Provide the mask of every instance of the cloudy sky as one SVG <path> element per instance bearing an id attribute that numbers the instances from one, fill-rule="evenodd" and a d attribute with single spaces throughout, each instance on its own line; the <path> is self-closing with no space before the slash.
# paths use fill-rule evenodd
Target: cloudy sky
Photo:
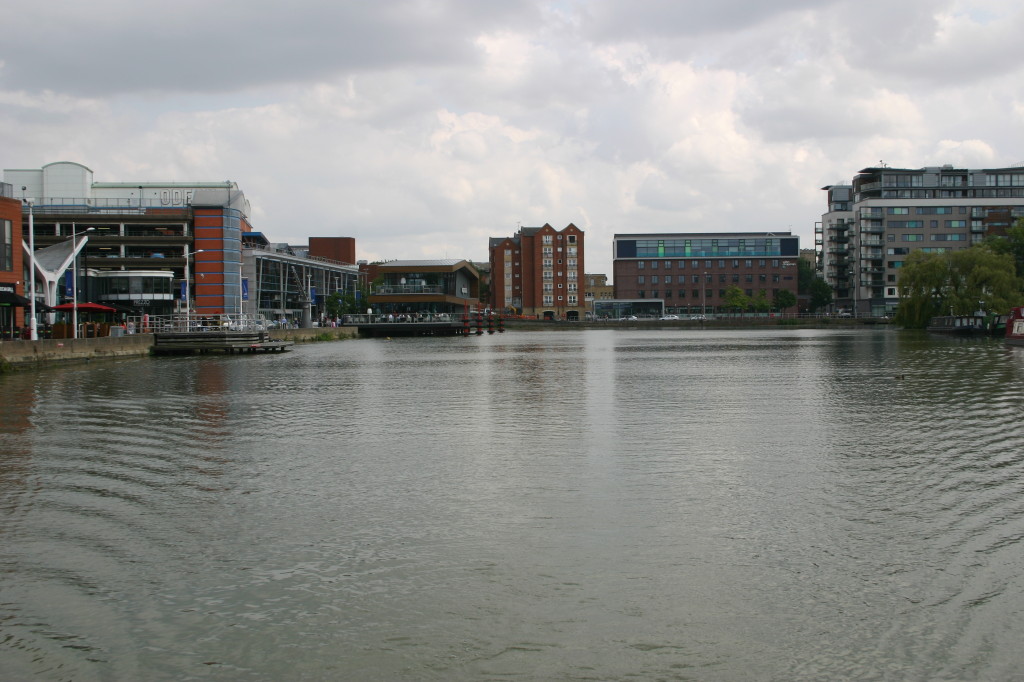
<path id="1" fill-rule="evenodd" d="M 486 261 L 488 237 L 513 235 L 520 226 L 576 224 L 587 232 L 586 271 L 610 273 L 613 234 L 649 231 L 793 231 L 808 248 L 824 205 L 823 185 L 849 181 L 857 170 L 879 163 L 912 168 L 946 163 L 975 168 L 1009 166 L 1024 161 L 1024 4 L 1018 0 L 343 0 L 181 0 L 163 4 L 144 0 L 48 0 L 5 11 L 0 61 L 0 167 L 33 169 L 55 161 L 76 161 L 93 169 L 96 181 L 237 181 L 252 204 L 254 225 L 272 240 L 303 244 L 309 236 L 355 236 L 360 259 L 460 257 Z"/>

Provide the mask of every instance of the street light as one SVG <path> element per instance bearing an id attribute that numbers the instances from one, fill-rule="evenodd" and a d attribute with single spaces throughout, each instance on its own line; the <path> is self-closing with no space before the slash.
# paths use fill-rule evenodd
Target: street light
<path id="1" fill-rule="evenodd" d="M 706 318 L 706 286 L 708 274 L 705 270 L 702 279 L 702 316 Z"/>
<path id="2" fill-rule="evenodd" d="M 77 301 L 78 297 L 77 282 L 77 233 L 75 224 L 73 222 L 72 229 L 72 262 L 73 274 L 72 278 L 73 282 L 73 314 L 72 318 L 73 330 L 73 339 L 78 339 L 78 317 L 77 313 L 78 309 Z M 84 233 L 94 231 L 95 227 L 87 227 Z M 83 236 L 83 244 L 88 241 L 88 235 Z"/>
<path id="3" fill-rule="evenodd" d="M 27 187 L 22 185 L 23 198 L 23 202 L 28 205 L 28 224 L 29 234 L 30 268 L 29 278 L 30 318 L 29 324 L 30 330 L 30 340 L 34 341 L 38 341 L 36 313 L 35 274 L 36 264 L 34 254 L 34 229 L 33 204 L 35 200 L 24 196 Z"/>

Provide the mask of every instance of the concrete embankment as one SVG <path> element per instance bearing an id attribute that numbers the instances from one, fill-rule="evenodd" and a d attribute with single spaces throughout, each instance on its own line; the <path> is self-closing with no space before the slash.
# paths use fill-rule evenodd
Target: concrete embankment
<path id="1" fill-rule="evenodd" d="M 15 369 L 36 367 L 65 362 L 148 355 L 153 344 L 153 336 L 149 334 L 137 334 L 123 337 L 110 337 L 70 339 L 45 339 L 34 341 L 21 340 L 0 342 L 0 371 Z"/>
<path id="2" fill-rule="evenodd" d="M 136 334 L 127 336 L 71 339 L 42 339 L 34 342 L 22 340 L 0 342 L 0 372 L 16 369 L 28 369 L 71 362 L 149 355 L 154 344 L 154 336 L 150 334 Z M 271 330 L 271 339 L 292 341 L 296 343 L 339 340 L 358 336 L 355 326 L 334 328 L 314 328 Z"/>

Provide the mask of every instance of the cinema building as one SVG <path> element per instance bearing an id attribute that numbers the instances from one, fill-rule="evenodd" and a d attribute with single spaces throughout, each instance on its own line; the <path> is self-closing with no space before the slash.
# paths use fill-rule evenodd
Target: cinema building
<path id="1" fill-rule="evenodd" d="M 323 313 L 324 298 L 332 292 L 355 292 L 359 280 L 352 239 L 344 238 L 311 239 L 309 246 L 297 247 L 272 243 L 250 224 L 250 204 L 236 182 L 95 182 L 92 170 L 76 162 L 57 162 L 38 169 L 5 169 L 3 178 L 21 205 L 20 228 L 24 234 L 26 273 L 34 260 L 38 309 L 74 300 L 105 304 L 126 315 L 164 315 L 188 310 L 201 315 L 258 313 L 272 319 L 285 318 L 305 323 Z M 35 253 L 29 258 L 29 222 L 33 225 Z M 350 255 L 352 263 L 338 260 Z"/>

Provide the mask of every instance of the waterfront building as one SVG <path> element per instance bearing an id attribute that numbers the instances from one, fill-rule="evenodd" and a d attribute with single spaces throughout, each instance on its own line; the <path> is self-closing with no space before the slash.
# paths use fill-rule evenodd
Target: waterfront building
<path id="1" fill-rule="evenodd" d="M 22 202 L 16 197 L 13 185 L 6 183 L 0 183 L 0 338 L 13 338 L 23 321 L 25 307 L 28 303 L 26 282 L 27 272 L 23 264 L 22 231 Z"/>
<path id="2" fill-rule="evenodd" d="M 78 163 L 58 162 L 35 169 L 5 169 L 4 180 L 18 201 L 18 225 L 27 236 L 27 212 L 23 199 L 33 198 L 34 241 L 37 252 L 52 252 L 49 269 L 37 268 L 36 278 L 41 280 L 39 304 L 51 305 L 72 297 L 106 304 L 127 315 L 162 315 L 189 310 L 198 314 L 262 314 L 269 318 L 308 323 L 324 314 L 324 298 L 331 293 L 357 291 L 358 278 L 354 241 L 350 238 L 311 238 L 309 246 L 297 248 L 271 243 L 250 224 L 250 204 L 235 181 L 174 183 L 95 182 L 92 169 Z M 81 281 L 72 283 L 66 271 L 77 270 Z"/>
<path id="3" fill-rule="evenodd" d="M 782 289 L 797 295 L 797 260 L 799 256 L 799 238 L 787 232 L 734 232 L 730 233 L 663 233 L 615 234 L 613 241 L 613 286 L 616 300 L 661 300 L 665 314 L 708 314 L 724 311 L 727 291 L 735 286 L 752 300 L 762 295 L 771 301 Z"/>
<path id="4" fill-rule="evenodd" d="M 607 275 L 602 273 L 584 274 L 584 279 L 585 285 L 584 290 L 585 304 L 591 317 L 596 317 L 595 302 L 610 300 L 614 298 L 614 287 L 608 283 Z"/>
<path id="5" fill-rule="evenodd" d="M 815 227 L 818 267 L 824 279 L 833 288 L 837 307 L 849 309 L 860 315 L 882 315 L 891 313 L 899 303 L 898 282 L 899 271 L 909 254 L 917 250 L 938 253 L 967 248 L 990 236 L 1002 236 L 1017 218 L 1024 216 L 1024 168 L 964 169 L 948 165 L 913 169 L 893 168 L 882 165 L 861 169 L 850 184 L 826 185 L 827 209 Z"/>
<path id="6" fill-rule="evenodd" d="M 374 314 L 395 315 L 432 316 L 437 314 L 458 315 L 477 310 L 480 291 L 480 276 L 473 264 L 467 260 L 449 259 L 435 260 L 399 260 L 376 264 L 372 268 L 373 278 L 370 290 L 369 303 Z"/>
<path id="7" fill-rule="evenodd" d="M 490 302 L 492 309 L 505 313 L 540 317 L 546 319 L 581 320 L 587 309 L 583 293 L 584 285 L 584 232 L 571 223 L 562 230 L 557 230 L 548 224 L 541 227 L 524 227 L 511 237 L 490 238 L 489 257 L 491 275 Z"/>

